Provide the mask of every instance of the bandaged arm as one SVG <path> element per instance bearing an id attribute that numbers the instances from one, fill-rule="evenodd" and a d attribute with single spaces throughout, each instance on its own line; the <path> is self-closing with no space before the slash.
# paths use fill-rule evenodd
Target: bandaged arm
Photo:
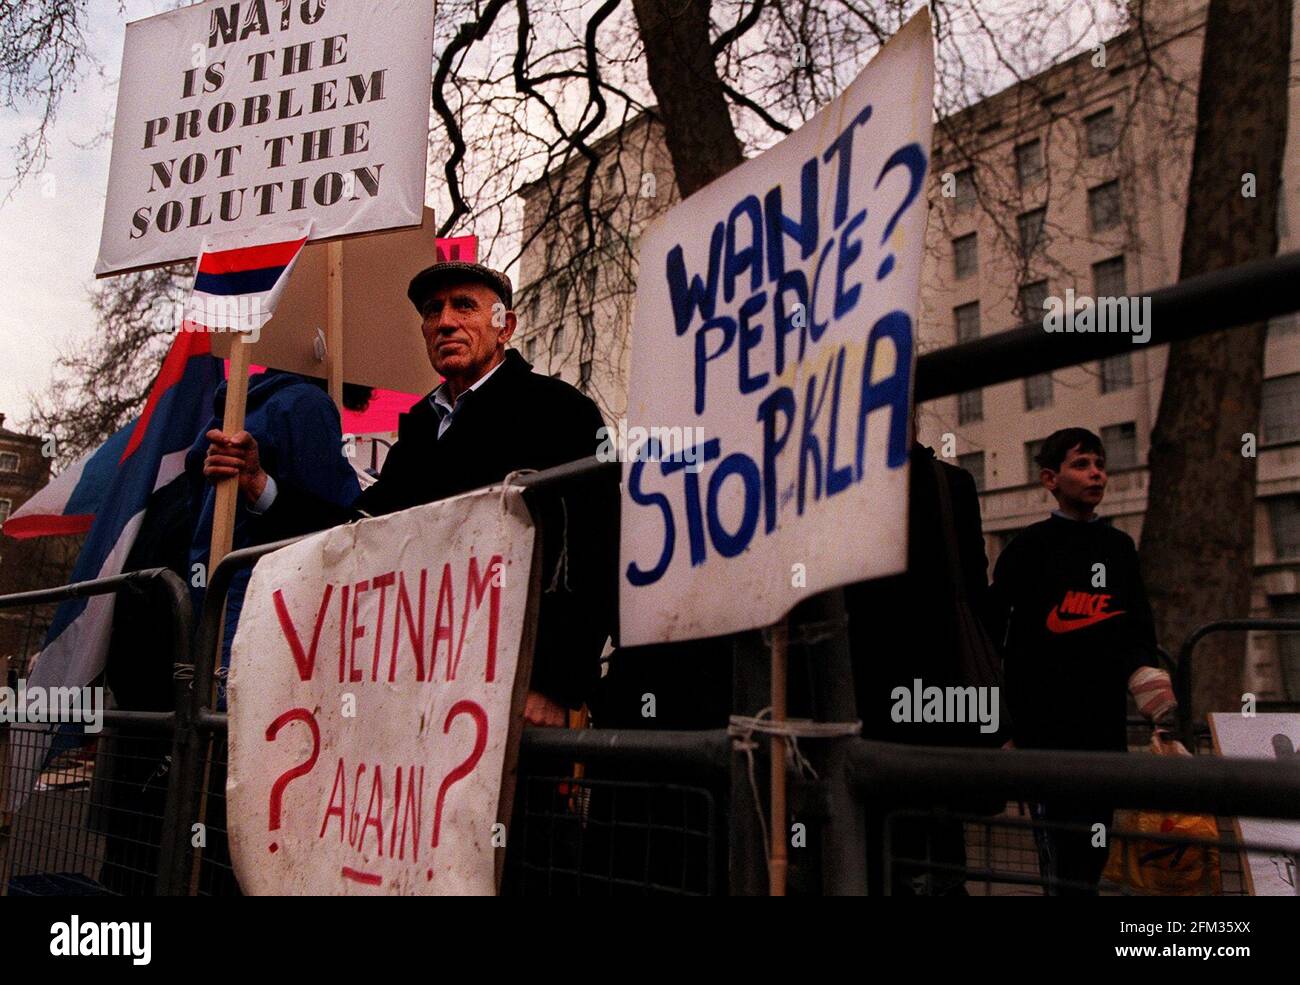
<path id="1" fill-rule="evenodd" d="M 1178 706 L 1169 674 L 1164 669 L 1146 666 L 1137 669 L 1128 679 L 1128 687 L 1135 700 L 1139 711 L 1143 716 L 1154 724 L 1168 726 L 1174 724 L 1176 710 Z"/>

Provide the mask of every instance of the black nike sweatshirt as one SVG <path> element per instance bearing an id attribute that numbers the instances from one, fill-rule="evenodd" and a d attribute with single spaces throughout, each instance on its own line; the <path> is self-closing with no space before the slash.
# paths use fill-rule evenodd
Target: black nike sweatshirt
<path id="1" fill-rule="evenodd" d="M 990 630 L 1004 646 L 1007 700 L 1017 747 L 1089 750 L 1125 750 L 1126 742 L 1127 679 L 1141 666 L 1158 666 L 1154 625 L 1132 538 L 1099 520 L 1081 522 L 1055 514 L 1027 528 L 1010 542 L 996 563 L 989 605 Z"/>

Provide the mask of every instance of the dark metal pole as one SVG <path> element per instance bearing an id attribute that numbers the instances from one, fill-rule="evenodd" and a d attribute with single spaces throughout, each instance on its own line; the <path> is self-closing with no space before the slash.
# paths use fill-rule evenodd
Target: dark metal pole
<path id="1" fill-rule="evenodd" d="M 808 742 L 806 751 L 821 777 L 827 813 L 821 836 L 821 887 L 824 895 L 866 895 L 866 822 L 864 801 L 854 786 L 849 754 L 853 739 L 845 736 Z M 856 722 L 858 718 L 843 589 L 820 594 L 795 610 L 791 646 L 801 643 L 810 676 L 813 715 L 818 722 Z"/>
<path id="2" fill-rule="evenodd" d="M 1216 620 L 1196 628 L 1184 642 L 1180 649 L 1174 675 L 1175 692 L 1179 705 L 1178 711 L 1180 732 L 1189 748 L 1193 748 L 1195 725 L 1192 715 L 1192 683 L 1193 655 L 1196 645 L 1205 637 L 1217 632 L 1276 630 L 1287 632 L 1300 632 L 1300 619 L 1247 619 Z"/>
<path id="3" fill-rule="evenodd" d="M 1150 293 L 1152 332 L 1149 345 L 1159 345 L 1248 324 L 1295 311 L 1300 304 L 1295 285 L 1300 282 L 1300 251 L 1195 276 Z M 1039 322 L 924 354 L 917 358 L 915 396 L 918 403 L 1134 350 L 1133 335 L 1125 333 L 1096 334 L 1047 333 Z"/>
<path id="4" fill-rule="evenodd" d="M 732 740 L 729 824 L 729 885 L 731 895 L 762 896 L 768 894 L 767 849 L 761 818 L 765 807 L 761 797 L 762 783 L 760 778 L 767 774 L 766 743 L 761 737 L 756 737 L 751 750 L 742 749 L 740 739 Z M 758 630 L 737 635 L 733 641 L 733 714 L 755 717 L 770 701 L 770 667 L 769 652 Z"/>
<path id="5" fill-rule="evenodd" d="M 1184 758 L 1134 755 L 1122 752 L 1012 751 L 906 746 L 855 739 L 850 754 L 858 787 L 869 792 L 878 791 L 908 806 L 945 803 L 969 792 L 1012 799 L 1097 801 L 1131 807 L 1277 818 L 1300 818 L 1300 764 L 1204 756 Z"/>

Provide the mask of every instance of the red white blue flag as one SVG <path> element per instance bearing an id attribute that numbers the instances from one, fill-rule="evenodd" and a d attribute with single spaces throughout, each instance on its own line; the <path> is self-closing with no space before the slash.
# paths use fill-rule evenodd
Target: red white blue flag
<path id="1" fill-rule="evenodd" d="M 120 574 L 141 525 L 151 493 L 170 482 L 183 480 L 184 456 L 211 415 L 215 391 L 222 378 L 222 362 L 211 355 L 210 335 L 198 332 L 179 332 L 156 378 L 141 416 L 89 456 L 68 500 L 70 508 L 81 510 L 75 503 L 93 504 L 88 536 L 75 565 L 71 580 L 77 582 Z M 106 664 L 115 597 L 111 594 L 71 600 L 60 605 L 27 680 L 28 687 L 86 687 L 99 676 Z M 52 727 L 24 725 L 38 734 L 29 742 L 16 744 L 23 751 L 11 765 L 11 810 L 20 806 L 54 736 Z"/>
<path id="2" fill-rule="evenodd" d="M 276 242 L 266 243 L 268 230 L 205 239 L 196 270 L 195 282 L 186 311 L 187 320 L 212 330 L 256 332 L 270 319 L 310 233 L 311 224 L 280 231 Z"/>

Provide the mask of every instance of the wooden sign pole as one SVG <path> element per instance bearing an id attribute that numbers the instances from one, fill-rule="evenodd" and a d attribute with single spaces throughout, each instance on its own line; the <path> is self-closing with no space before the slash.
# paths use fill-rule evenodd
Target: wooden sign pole
<path id="1" fill-rule="evenodd" d="M 770 896 L 785 896 L 788 861 L 787 852 L 785 743 L 781 736 L 772 734 L 770 749 L 770 882 Z M 783 723 L 786 718 L 787 655 L 789 626 L 788 616 L 773 626 L 771 632 L 771 707 L 773 723 Z"/>
<path id="2" fill-rule="evenodd" d="M 240 336 L 231 345 L 226 394 L 222 419 L 222 432 L 232 436 L 244 429 L 249 377 L 250 348 Z M 207 577 L 209 583 L 212 573 L 232 548 L 234 525 L 239 493 L 238 476 L 219 481 L 216 485 Z M 206 821 L 212 759 L 212 744 L 210 736 L 204 758 L 203 783 L 200 797 L 199 816 L 201 823 Z M 197 895 L 203 851 L 200 846 L 194 853 L 191 867 L 190 894 Z M 217 695 L 217 678 L 214 673 L 212 693 L 208 697 L 208 704 L 215 707 Z M 221 629 L 217 637 L 217 660 L 222 650 Z"/>
<path id="3" fill-rule="evenodd" d="M 229 436 L 244 429 L 246 403 L 248 390 L 249 346 L 240 338 L 231 346 L 229 374 L 221 428 Z M 219 481 L 216 485 L 212 533 L 208 570 L 209 576 L 231 549 L 236 508 L 239 491 L 237 476 Z"/>
<path id="4" fill-rule="evenodd" d="M 341 239 L 327 243 L 327 287 L 326 364 L 329 396 L 333 399 L 341 414 L 343 410 L 342 394 L 343 384 L 343 246 Z"/>

